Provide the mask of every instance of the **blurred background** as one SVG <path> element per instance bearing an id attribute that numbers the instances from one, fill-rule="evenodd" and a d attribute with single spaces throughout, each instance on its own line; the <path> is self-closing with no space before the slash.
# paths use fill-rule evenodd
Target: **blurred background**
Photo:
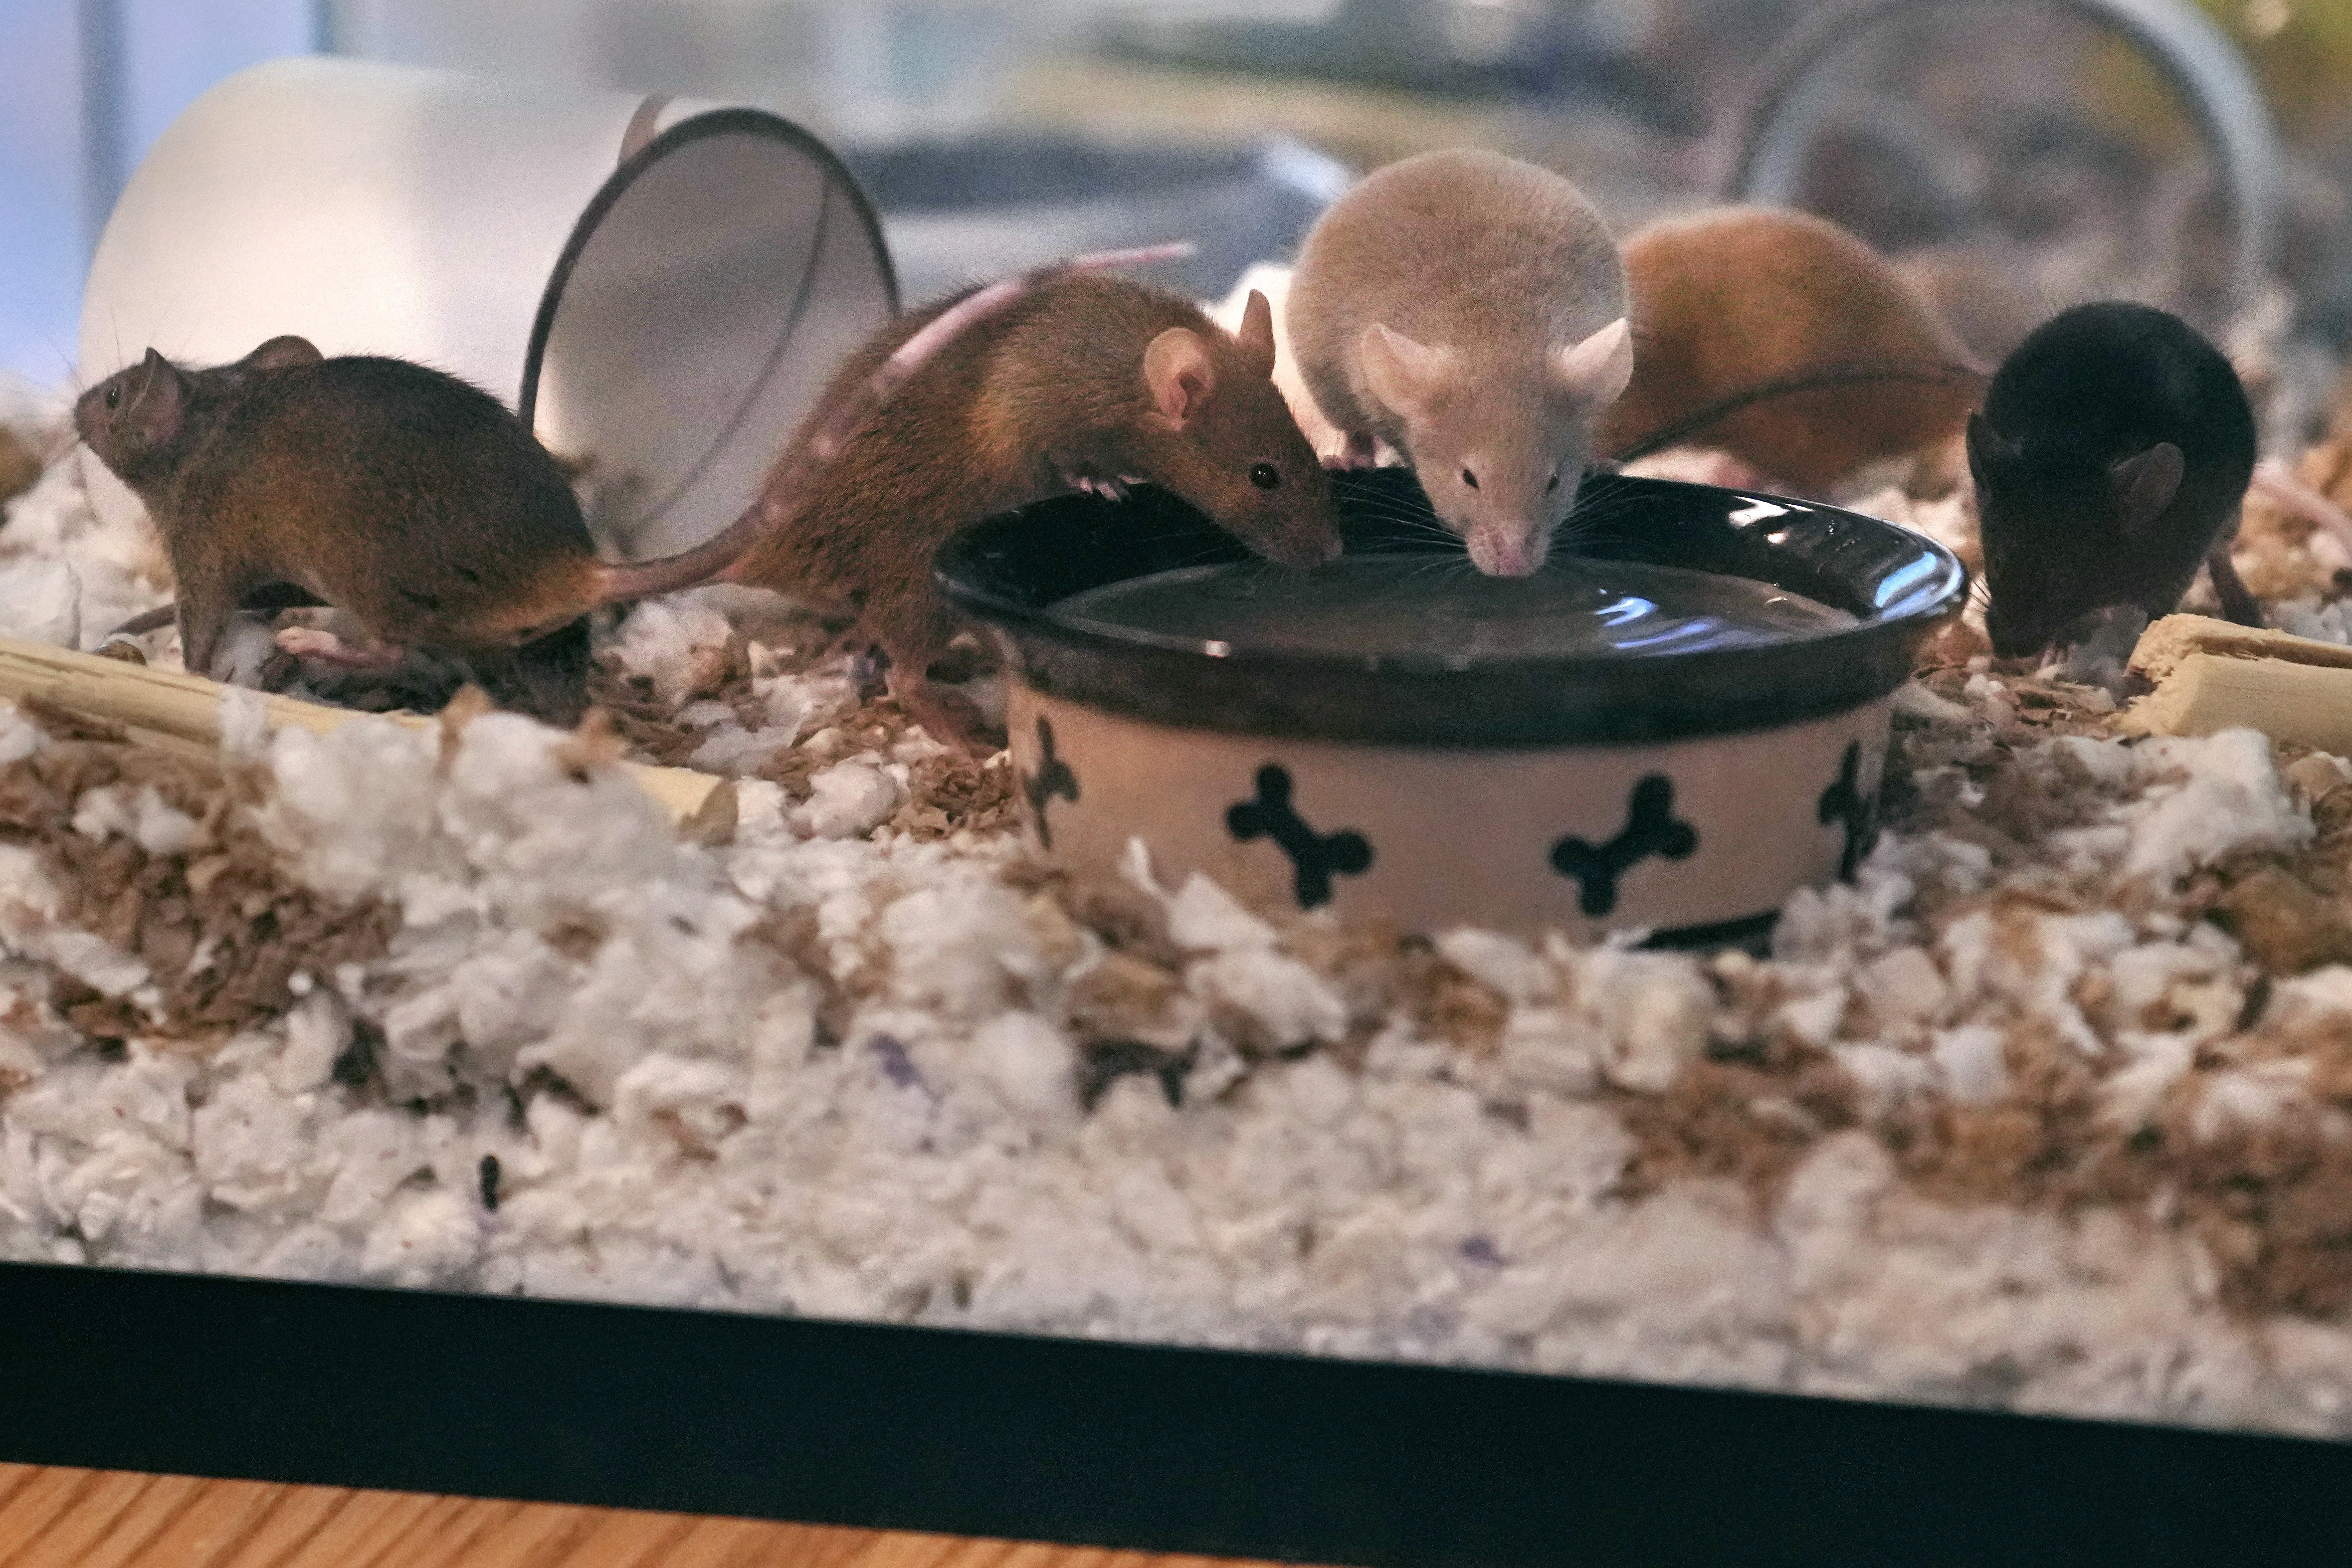
<path id="1" fill-rule="evenodd" d="M 1833 216 L 1884 248 L 1943 305 L 1971 348 L 1990 360 L 2050 311 L 2084 298 L 2127 295 L 2170 306 L 2218 333 L 2257 321 L 2308 354 L 2343 357 L 2352 326 L 2352 0 L 0 0 L 0 369 L 47 387 L 70 382 L 81 276 L 114 196 L 153 138 L 209 84 L 249 63 L 289 53 L 331 52 L 533 80 L 764 105 L 808 125 L 844 155 L 878 205 L 908 300 L 1090 244 L 1190 233 L 1208 241 L 1188 285 L 1221 295 L 1251 261 L 1285 258 L 1317 212 L 1361 171 L 1429 147 L 1486 145 L 1556 168 L 1582 184 L 1622 233 L 1656 216 L 1738 194 L 1763 195 Z"/>

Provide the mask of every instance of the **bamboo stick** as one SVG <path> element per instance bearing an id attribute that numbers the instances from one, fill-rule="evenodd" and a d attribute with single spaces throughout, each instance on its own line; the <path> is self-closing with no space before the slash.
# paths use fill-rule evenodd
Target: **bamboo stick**
<path id="1" fill-rule="evenodd" d="M 2142 734 L 2203 735 L 2231 728 L 2252 728 L 2278 741 L 2298 743 L 2338 755 L 2352 756 L 2352 647 L 2190 616 L 2172 616 L 2151 625 L 2135 649 L 2130 668 L 2158 682 L 2156 689 L 2136 701 L 2119 719 L 2120 729 Z"/>
<path id="2" fill-rule="evenodd" d="M 34 699 L 73 713 L 121 725 L 133 741 L 189 756 L 215 757 L 221 739 L 220 705 L 226 687 L 210 679 L 0 636 L 0 700 Z M 616 764 L 688 835 L 709 841 L 725 837 L 734 826 L 737 802 L 731 782 L 697 771 L 622 763 Z M 291 725 L 324 735 L 362 713 L 270 694 L 263 699 L 267 723 L 273 731 Z M 438 721 L 405 711 L 381 715 L 415 730 L 434 726 Z"/>
<path id="3" fill-rule="evenodd" d="M 2352 756 L 2352 669 L 2302 664 L 2276 658 L 2247 658 L 2193 652 L 2182 658 L 2154 692 L 2139 700 L 2122 716 L 2121 728 L 2146 734 L 2205 735 L 2233 728 L 2253 728 L 2277 741 L 2298 743 L 2339 755 Z"/>
<path id="4" fill-rule="evenodd" d="M 2142 633 L 2129 661 L 2130 669 L 2159 682 L 2189 655 L 2201 653 L 2244 658 L 2276 658 L 2305 665 L 2352 668 L 2352 647 L 2299 637 L 2275 630 L 2249 627 L 2207 616 L 2174 614 L 2158 619 Z"/>

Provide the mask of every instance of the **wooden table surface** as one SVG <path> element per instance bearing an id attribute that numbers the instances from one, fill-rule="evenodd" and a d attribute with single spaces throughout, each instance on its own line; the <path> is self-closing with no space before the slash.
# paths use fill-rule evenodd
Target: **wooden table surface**
<path id="1" fill-rule="evenodd" d="M 0 1464 L 0 1568 L 1272 1568 L 1216 1560 L 684 1515 Z"/>

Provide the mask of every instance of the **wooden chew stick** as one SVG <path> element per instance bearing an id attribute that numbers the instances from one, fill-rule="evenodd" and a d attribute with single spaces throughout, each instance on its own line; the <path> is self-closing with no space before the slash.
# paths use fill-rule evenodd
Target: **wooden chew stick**
<path id="1" fill-rule="evenodd" d="M 32 698 L 75 714 L 121 725 L 133 741 L 189 756 L 216 758 L 221 736 L 220 706 L 225 686 L 208 679 L 0 636 L 0 700 Z M 688 834 L 707 841 L 724 838 L 734 827 L 737 799 L 728 780 L 689 770 L 623 763 L 615 763 Z M 323 734 L 357 717 L 383 717 L 415 730 L 435 726 L 439 721 L 405 712 L 370 715 L 275 695 L 264 698 L 267 721 L 272 731 L 291 725 Z"/>
<path id="2" fill-rule="evenodd" d="M 2352 647 L 2268 630 L 2252 629 L 2201 616 L 2178 615 L 2162 618 L 2143 634 L 2130 661 L 2132 669 L 2158 682 L 2156 689 L 2134 703 L 2119 719 L 2120 729 L 2142 734 L 2203 735 L 2231 728 L 2252 728 L 2276 740 L 2302 744 L 2339 755 L 2352 756 Z"/>

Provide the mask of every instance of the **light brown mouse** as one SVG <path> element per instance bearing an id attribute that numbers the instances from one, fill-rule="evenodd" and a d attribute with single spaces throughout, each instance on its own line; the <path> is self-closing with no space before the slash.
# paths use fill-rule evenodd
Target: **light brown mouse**
<path id="1" fill-rule="evenodd" d="M 879 646 L 890 660 L 890 690 L 940 741 L 987 750 L 978 710 L 926 675 L 961 623 L 933 584 L 932 560 L 940 545 L 962 525 L 1074 488 L 1116 494 L 1126 482 L 1149 481 L 1181 497 L 1268 560 L 1305 567 L 1334 559 L 1342 549 L 1327 477 L 1272 380 L 1275 349 L 1267 301 L 1253 297 L 1239 334 L 1226 333 L 1189 300 L 1092 269 L 1066 268 L 952 298 L 896 321 L 837 370 L 813 419 L 788 443 L 753 510 L 767 525 L 725 575 L 856 615 L 845 644 Z"/>
<path id="2" fill-rule="evenodd" d="M 285 647 L 351 663 L 392 662 L 412 647 L 449 651 L 470 663 L 496 698 L 559 724 L 575 723 L 584 710 L 588 645 L 582 619 L 592 608 L 708 581 L 758 530 L 750 514 L 708 542 L 666 560 L 624 564 L 599 560 L 572 490 L 558 463 L 493 395 L 443 372 L 376 355 L 325 358 L 304 338 L 278 337 L 232 365 L 189 371 L 154 353 L 95 386 L 77 402 L 75 426 L 94 453 L 146 503 L 173 565 L 185 668 L 205 673 L 230 614 L 256 591 L 287 584 L 353 616 L 372 642 L 353 650 L 313 632 Z"/>
<path id="3" fill-rule="evenodd" d="M 1488 152 L 1450 149 L 1387 164 L 1353 187 L 1323 215 L 1304 242 L 1286 302 L 1287 336 L 1300 375 L 1322 413 L 1347 437 L 1346 466 L 1370 466 L 1379 440 L 1407 457 L 1441 521 L 1464 539 L 1475 565 L 1488 575 L 1521 576 L 1539 570 L 1595 451 L 1595 425 L 1634 372 L 1635 350 L 1628 336 L 1625 268 L 1601 216 L 1572 183 L 1546 170 Z"/>
<path id="4" fill-rule="evenodd" d="M 1620 462 L 1697 436 L 1758 470 L 1811 493 L 1820 493 L 1869 461 L 1916 451 L 1958 435 L 1987 382 L 1956 335 L 1918 292 L 1864 241 L 1823 219 L 1794 211 L 1737 205 L 1661 221 L 1638 232 L 1623 247 L 1632 301 L 1634 367 L 1631 382 L 1602 421 L 1601 448 Z"/>

